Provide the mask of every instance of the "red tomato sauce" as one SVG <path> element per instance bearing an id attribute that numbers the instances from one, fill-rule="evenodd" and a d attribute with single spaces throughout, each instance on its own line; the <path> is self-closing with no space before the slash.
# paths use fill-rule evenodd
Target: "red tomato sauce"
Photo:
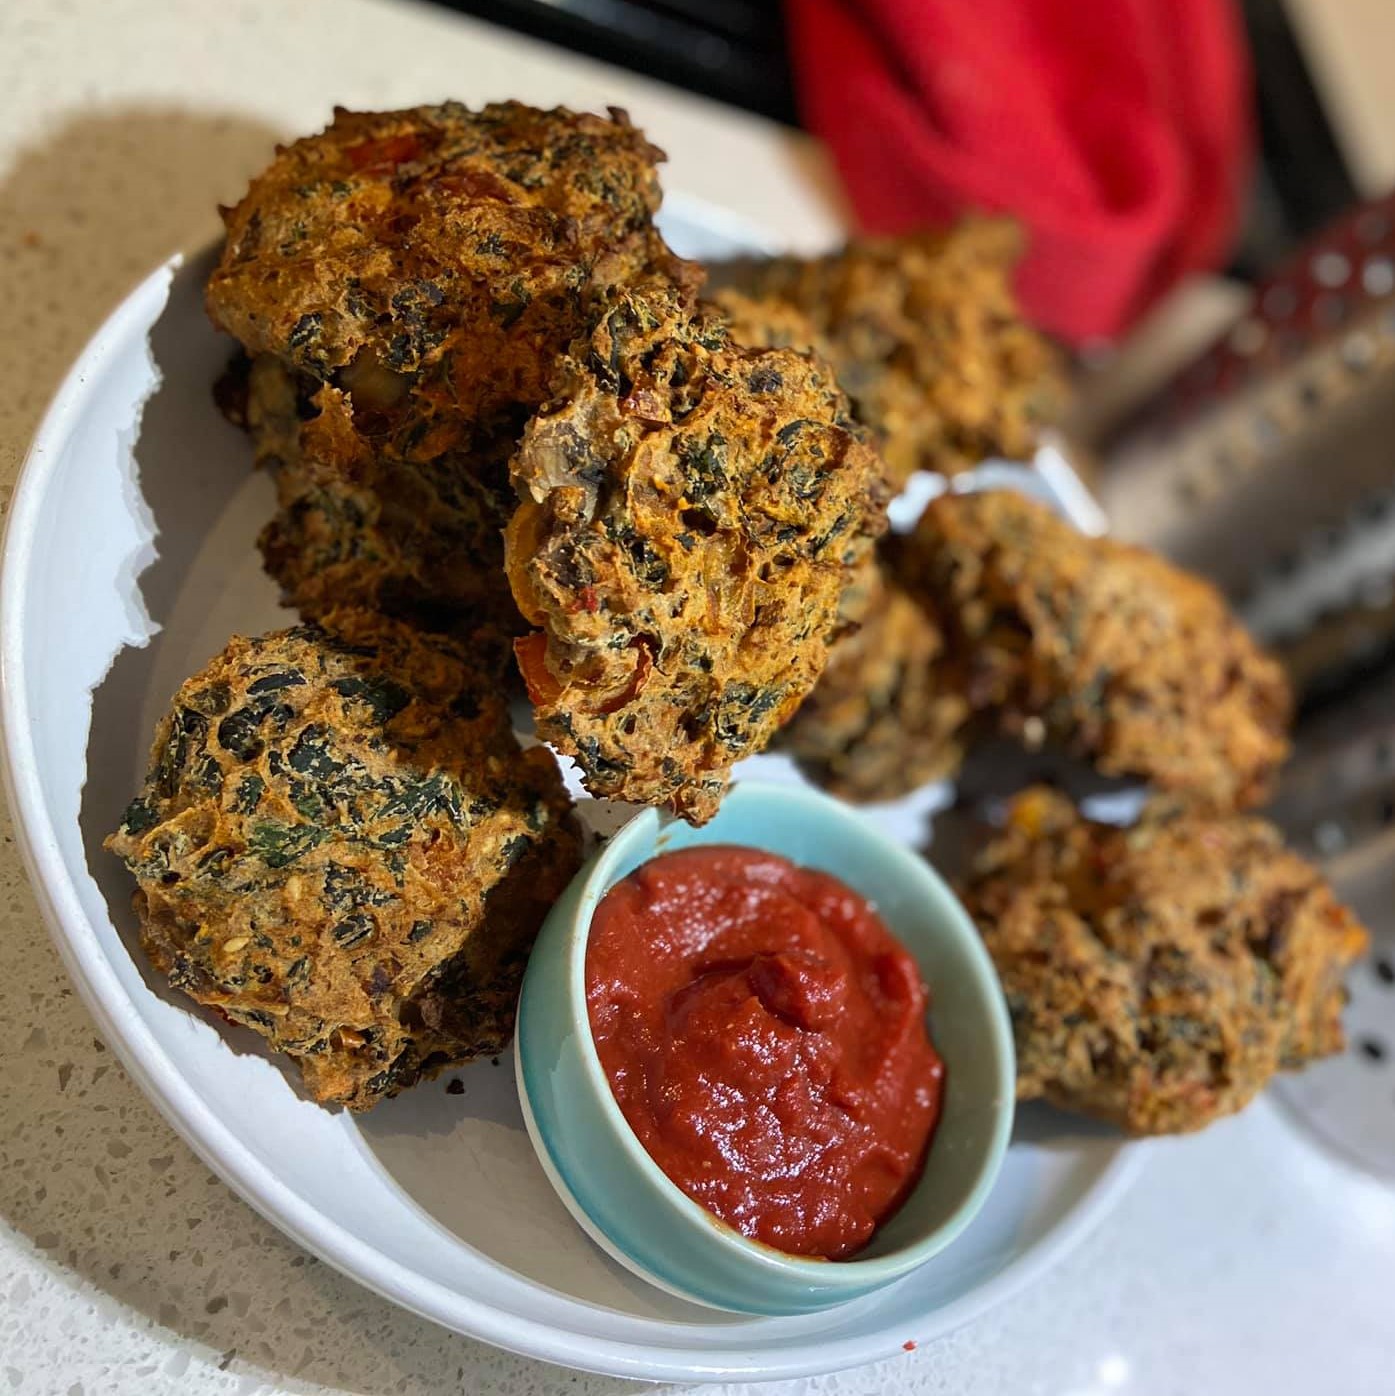
<path id="1" fill-rule="evenodd" d="M 740 847 L 710 846 L 660 855 L 615 885 L 596 908 L 586 956 L 588 1011 L 597 1051 L 621 1111 L 654 1161 L 685 1193 L 740 1233 L 784 1252 L 839 1260 L 857 1252 L 906 1197 L 921 1173 L 940 1109 L 945 1072 L 925 1029 L 928 994 L 913 960 L 866 901 L 831 875 L 798 867 L 782 857 Z"/>

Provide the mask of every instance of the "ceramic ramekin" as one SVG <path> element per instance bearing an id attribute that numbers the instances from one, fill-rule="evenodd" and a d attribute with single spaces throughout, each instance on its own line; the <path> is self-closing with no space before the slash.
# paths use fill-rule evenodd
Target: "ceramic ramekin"
<path id="1" fill-rule="evenodd" d="M 744 782 L 732 787 L 715 819 L 698 829 L 649 809 L 626 824 L 585 866 L 553 909 L 536 943 L 522 989 L 516 1040 L 517 1077 L 527 1127 L 545 1171 L 574 1218 L 617 1262 L 665 1290 L 709 1306 L 748 1314 L 789 1315 L 824 1309 L 882 1288 L 929 1260 L 968 1226 L 993 1185 L 1009 1138 L 1014 1110 L 1014 1059 L 1010 1024 L 996 974 L 974 927 L 948 887 L 921 857 L 880 834 L 850 808 L 806 789 Z M 942 1113 L 923 1176 L 909 1199 L 857 1257 L 837 1262 L 790 1256 L 746 1239 L 690 1199 L 662 1173 L 637 1140 L 617 1106 L 593 1044 L 585 1001 L 585 951 L 594 908 L 612 885 L 661 852 L 707 844 L 734 844 L 770 851 L 835 875 L 874 904 L 892 931 L 915 957 L 931 990 L 930 1031 L 947 1070 Z"/>

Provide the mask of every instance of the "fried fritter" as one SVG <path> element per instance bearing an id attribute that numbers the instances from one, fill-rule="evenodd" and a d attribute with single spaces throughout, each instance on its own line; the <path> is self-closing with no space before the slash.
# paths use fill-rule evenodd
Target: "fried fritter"
<path id="1" fill-rule="evenodd" d="M 538 631 L 515 645 L 538 719 L 539 734 L 577 759 L 592 794 L 671 806 L 696 823 L 712 816 L 734 761 L 761 749 L 807 694 L 823 667 L 843 591 L 884 525 L 885 488 L 878 459 L 846 416 L 846 402 L 823 362 L 788 350 L 752 351 L 734 346 L 719 315 L 703 309 L 689 316 L 680 295 L 659 285 L 620 292 L 565 367 L 557 398 L 531 421 L 510 469 L 521 501 L 506 535 L 506 560 L 516 602 Z"/>
<path id="2" fill-rule="evenodd" d="M 830 358 L 829 348 L 808 316 L 794 304 L 774 298 L 756 298 L 731 286 L 714 291 L 710 298 L 726 319 L 733 342 L 743 347 L 756 349 L 791 348 L 801 352 L 814 352 L 826 359 Z"/>
<path id="3" fill-rule="evenodd" d="M 801 311 L 813 325 L 858 418 L 878 433 L 891 478 L 899 486 L 917 468 L 953 475 L 990 457 L 1027 458 L 1033 451 L 1040 428 L 1059 416 L 1065 395 L 1058 357 L 1044 338 L 1023 321 L 1012 287 L 1012 274 L 1022 248 L 1019 229 L 1005 220 L 969 219 L 948 230 L 853 242 L 836 254 L 811 260 L 788 257 L 755 264 L 741 273 L 740 289 L 756 300 L 766 300 Z M 730 311 L 748 334 L 759 335 L 762 323 L 775 324 L 777 333 L 795 332 L 770 311 L 763 316 L 735 302 Z"/>
<path id="4" fill-rule="evenodd" d="M 660 197 L 654 165 L 662 157 L 618 111 L 608 119 L 506 103 L 473 112 L 457 104 L 378 114 L 339 113 L 328 131 L 285 147 L 226 219 L 228 234 L 222 258 L 207 287 L 210 313 L 254 357 L 246 413 L 260 459 L 275 471 L 280 509 L 261 539 L 267 563 L 289 603 L 313 620 L 344 604 L 363 604 L 431 628 L 507 639 L 524 629 L 503 572 L 502 532 L 515 503 L 506 465 L 524 423 L 546 394 L 557 360 L 588 324 L 598 291 L 641 274 L 666 278 L 687 298 L 698 270 L 672 256 L 651 224 Z"/>
<path id="5" fill-rule="evenodd" d="M 108 843 L 135 875 L 142 945 L 171 985 L 258 1033 L 296 1063 L 313 1098 L 360 1111 L 447 1066 L 498 1049 L 511 1033 L 514 1002 L 526 954 L 544 915 L 580 862 L 580 841 L 553 757 L 542 747 L 520 752 L 491 679 L 473 675 L 458 647 L 376 615 L 333 616 L 337 637 L 310 625 L 251 639 L 240 638 L 181 688 L 156 733 L 147 780 Z"/>
<path id="6" fill-rule="evenodd" d="M 392 456 L 427 460 L 451 449 L 468 453 L 507 425 L 520 429 L 523 417 L 546 398 L 555 359 L 587 325 L 593 293 L 647 272 L 692 288 L 700 272 L 671 254 L 651 223 L 660 198 L 655 164 L 663 157 L 617 109 L 608 118 L 562 110 L 540 111 L 511 101 L 473 112 L 457 103 L 385 113 L 338 112 L 327 131 L 283 147 L 237 206 L 225 212 L 227 243 L 206 290 L 210 315 L 254 356 L 270 353 L 296 371 L 343 390 L 358 430 Z"/>
<path id="7" fill-rule="evenodd" d="M 424 628 L 464 636 L 499 652 L 493 670 L 503 673 L 508 660 L 508 641 L 524 628 L 504 575 L 502 531 L 514 501 L 506 472 L 512 440 L 495 443 L 492 460 L 477 459 L 468 469 L 454 469 L 450 457 L 430 462 L 393 462 L 376 455 L 354 430 L 334 390 L 322 388 L 303 398 L 294 377 L 276 360 L 264 355 L 252 365 L 245 409 L 259 464 L 272 472 L 277 488 L 279 510 L 259 538 L 267 570 L 281 585 L 284 603 L 314 622 L 348 606 L 376 610 Z"/>
<path id="8" fill-rule="evenodd" d="M 854 604 L 843 608 L 857 617 L 856 628 L 833 643 L 824 673 L 780 736 L 780 744 L 791 753 L 809 778 L 832 794 L 856 802 L 896 799 L 928 782 L 953 776 L 961 763 L 968 704 L 945 682 L 940 672 L 944 640 L 935 622 L 874 564 Z"/>
<path id="9" fill-rule="evenodd" d="M 1147 551 L 1079 533 L 1044 505 L 1013 491 L 944 495 L 929 505 L 915 532 L 898 539 L 892 553 L 897 580 L 934 617 L 946 636 L 948 679 L 975 712 L 991 715 L 1003 732 L 1034 745 L 1051 739 L 1107 775 L 1139 777 L 1218 810 L 1252 807 L 1266 798 L 1285 755 L 1291 699 L 1281 668 L 1246 633 L 1213 587 Z"/>
<path id="10" fill-rule="evenodd" d="M 1036 1098 L 1112 1121 L 1133 1135 L 1195 1131 L 1247 1104 L 1277 1071 L 1295 1069 L 1342 1048 L 1343 975 L 1365 949 L 1368 935 L 1315 870 L 1283 847 L 1278 831 L 1258 818 L 1154 810 L 1129 830 L 1087 821 L 1063 797 L 1038 787 L 1017 798 L 1005 833 L 984 851 L 965 888 L 965 901 L 997 966 L 1015 1026 L 1019 1098 Z"/>

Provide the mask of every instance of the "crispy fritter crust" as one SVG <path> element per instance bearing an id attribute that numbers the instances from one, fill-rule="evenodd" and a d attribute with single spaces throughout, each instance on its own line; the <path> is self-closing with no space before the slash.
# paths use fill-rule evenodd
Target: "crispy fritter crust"
<path id="1" fill-rule="evenodd" d="M 1245 632 L 1213 587 L 1148 552 L 1101 538 L 1086 538 L 1041 503 L 1007 491 L 943 496 L 930 504 L 915 532 L 897 541 L 893 554 L 898 581 L 936 618 L 947 638 L 950 680 L 975 712 L 992 713 L 1003 730 L 1032 744 L 1053 739 L 1109 776 L 1138 776 L 1218 810 L 1252 807 L 1266 798 L 1286 753 L 1291 699 L 1281 668 Z"/>
<path id="2" fill-rule="evenodd" d="M 428 630 L 465 636 L 495 652 L 494 672 L 511 667 L 508 642 L 524 628 L 504 576 L 502 532 L 514 499 L 506 473 L 513 442 L 506 438 L 494 445 L 492 462 L 479 455 L 468 470 L 453 469 L 451 461 L 387 462 L 357 433 L 334 389 L 321 389 L 306 399 L 288 369 L 268 355 L 252 364 L 246 408 L 258 464 L 271 472 L 277 488 L 278 511 L 258 538 L 267 570 L 281 587 L 283 601 L 307 620 L 323 622 L 335 611 L 354 607 L 378 611 Z"/>
<path id="3" fill-rule="evenodd" d="M 547 394 L 557 360 L 590 322 L 595 298 L 604 288 L 640 275 L 662 276 L 689 296 L 699 271 L 671 255 L 651 223 L 660 198 L 655 167 L 661 156 L 619 111 L 607 118 L 505 103 L 472 112 L 458 104 L 378 114 L 338 112 L 329 130 L 286 147 L 226 217 L 227 243 L 206 292 L 213 321 L 236 336 L 254 359 L 246 414 L 260 460 L 276 474 L 280 508 L 261 540 L 268 568 L 302 616 L 318 620 L 342 604 L 369 606 L 426 627 L 509 640 L 524 628 L 504 578 L 502 532 L 514 505 L 506 464 L 526 420 Z"/>
<path id="4" fill-rule="evenodd" d="M 497 1050 L 509 1038 L 522 963 L 543 916 L 579 864 L 580 841 L 554 759 L 541 747 L 520 752 L 492 680 L 475 678 L 456 645 L 361 612 L 334 617 L 339 639 L 311 626 L 233 642 L 210 665 L 183 685 L 156 732 L 148 780 L 107 845 L 135 874 L 143 947 L 172 985 L 256 1032 L 296 1063 L 313 1098 L 360 1111 L 451 1064 Z"/>
<path id="5" fill-rule="evenodd" d="M 671 806 L 696 823 L 713 814 L 734 761 L 761 749 L 802 700 L 822 670 L 843 590 L 884 526 L 885 488 L 878 459 L 846 418 L 846 402 L 822 361 L 787 350 L 756 352 L 735 347 L 716 313 L 688 314 L 678 293 L 653 285 L 620 293 L 566 366 L 557 399 L 531 422 L 511 467 L 520 503 L 506 535 L 506 561 L 515 598 L 526 619 L 541 629 L 516 646 L 543 737 L 577 759 L 592 794 Z"/>
<path id="6" fill-rule="evenodd" d="M 1133 1135 L 1192 1131 L 1245 1106 L 1277 1071 L 1295 1069 L 1342 1048 L 1343 974 L 1365 950 L 1368 935 L 1314 869 L 1283 847 L 1277 830 L 1259 819 L 1154 811 L 1129 830 L 1089 822 L 1060 795 L 1036 788 L 1017 798 L 1005 834 L 984 851 L 963 894 L 1002 979 L 1016 1034 L 1019 1098 L 1040 1098 L 1114 1122 Z"/>
<path id="7" fill-rule="evenodd" d="M 845 603 L 844 611 L 857 617 L 856 627 L 833 643 L 825 672 L 780 737 L 781 745 L 792 754 L 806 775 L 831 794 L 856 802 L 896 799 L 930 781 L 952 777 L 963 759 L 962 738 L 968 707 L 962 696 L 945 684 L 940 672 L 944 651 L 943 637 L 934 621 L 873 563 L 853 603 Z"/>
<path id="8" fill-rule="evenodd" d="M 1003 220 L 969 219 L 948 230 L 853 242 L 839 253 L 816 259 L 782 258 L 753 266 L 744 274 L 741 289 L 751 297 L 797 308 L 811 322 L 859 419 L 879 433 L 890 476 L 899 485 L 917 468 L 953 474 L 990 457 L 1027 458 L 1034 448 L 1040 427 L 1059 416 L 1065 395 L 1058 357 L 1045 339 L 1023 321 L 1010 281 L 1022 247 L 1017 226 Z M 758 336 L 763 322 L 777 333 L 793 333 L 793 327 L 769 312 L 763 317 L 738 302 L 726 302 L 745 333 Z"/>
<path id="9" fill-rule="evenodd" d="M 790 348 L 800 352 L 814 352 L 826 359 L 830 358 L 829 347 L 804 311 L 790 302 L 774 298 L 752 296 L 734 287 L 724 287 L 713 292 L 710 299 L 726 319 L 732 340 L 741 347 L 757 349 Z"/>
<path id="10" fill-rule="evenodd" d="M 473 111 L 457 103 L 387 113 L 338 112 L 327 131 L 283 147 L 236 207 L 225 211 L 227 243 L 206 291 L 210 315 L 254 356 L 270 353 L 296 371 L 349 391 L 360 430 L 394 456 L 432 459 L 451 449 L 468 452 L 507 424 L 520 429 L 523 417 L 546 397 L 555 359 L 586 326 L 591 296 L 600 288 L 629 281 L 646 269 L 692 287 L 698 270 L 673 257 L 651 224 L 660 200 L 655 164 L 663 157 L 617 109 L 607 118 L 508 102 Z"/>

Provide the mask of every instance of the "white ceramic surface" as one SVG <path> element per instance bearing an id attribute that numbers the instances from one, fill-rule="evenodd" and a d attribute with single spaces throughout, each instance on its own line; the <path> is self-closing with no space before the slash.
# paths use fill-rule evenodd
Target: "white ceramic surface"
<path id="1" fill-rule="evenodd" d="M 153 722 L 180 681 L 222 647 L 229 633 L 269 628 L 284 619 L 251 542 L 270 509 L 269 483 L 247 472 L 247 443 L 214 411 L 208 390 L 228 351 L 202 317 L 198 266 L 158 271 L 118 309 L 75 366 L 41 428 L 11 509 L 0 601 L 0 687 L 10 779 L 31 875 L 66 965 L 106 1037 L 170 1121 L 230 1186 L 296 1239 L 369 1287 L 449 1327 L 534 1356 L 612 1374 L 674 1378 L 769 1377 L 826 1371 L 889 1355 L 958 1326 L 1024 1283 L 1061 1253 L 1119 1194 L 1139 1157 L 1137 1149 L 1045 1111 L 1024 1111 L 1001 1178 L 985 1210 L 952 1250 L 901 1285 L 832 1313 L 804 1319 L 748 1320 L 710 1313 L 659 1294 L 613 1265 L 571 1224 L 528 1147 L 507 1062 L 463 1071 L 464 1095 L 423 1086 L 357 1121 L 310 1105 L 250 1035 L 225 1030 L 166 991 L 134 955 L 128 879 L 99 845 L 137 784 Z M 695 222 L 692 208 L 672 232 L 685 251 L 709 255 L 732 249 L 730 229 Z M 894 833 L 919 842 L 934 791 L 880 813 Z M 763 779 L 798 779 L 777 757 L 750 763 Z"/>

